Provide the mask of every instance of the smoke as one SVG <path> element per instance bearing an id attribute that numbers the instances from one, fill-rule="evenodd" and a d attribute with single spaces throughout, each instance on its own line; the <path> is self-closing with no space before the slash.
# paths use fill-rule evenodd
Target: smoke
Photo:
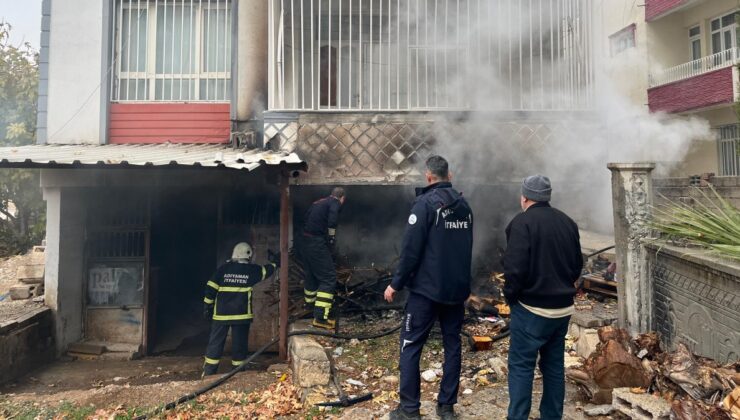
<path id="1" fill-rule="evenodd" d="M 503 0 L 483 3 L 488 5 L 474 11 L 473 16 L 465 25 L 448 25 L 436 32 L 445 34 L 443 39 L 435 39 L 436 44 L 472 46 L 456 55 L 454 68 L 447 68 L 446 83 L 433 89 L 443 93 L 446 102 L 472 110 L 436 122 L 434 129 L 436 140 L 435 151 L 448 159 L 473 201 L 478 214 L 494 212 L 509 218 L 518 211 L 518 183 L 524 176 L 541 172 L 553 180 L 553 202 L 577 220 L 582 228 L 609 233 L 612 229 L 612 215 L 609 162 L 634 162 L 651 161 L 661 163 L 658 175 L 665 175 L 686 156 L 693 141 L 712 138 L 708 122 L 694 117 L 679 117 L 649 112 L 646 105 L 628 97 L 631 85 L 648 75 L 636 48 L 608 58 L 608 48 L 601 48 L 607 39 L 595 25 L 596 3 L 589 0 L 537 0 L 512 2 Z M 481 183 L 508 186 L 495 195 L 475 193 Z M 487 228 L 475 239 L 480 242 L 500 241 L 501 233 Z M 497 218 L 496 227 L 505 226 Z M 421 25 L 434 25 L 430 20 Z"/>

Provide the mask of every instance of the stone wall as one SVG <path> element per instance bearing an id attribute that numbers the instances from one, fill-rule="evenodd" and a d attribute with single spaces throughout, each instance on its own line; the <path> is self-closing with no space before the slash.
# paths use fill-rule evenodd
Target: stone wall
<path id="1" fill-rule="evenodd" d="M 652 286 L 652 329 L 659 332 L 666 347 L 672 348 L 679 342 L 685 343 L 694 353 L 714 359 L 722 363 L 737 361 L 740 357 L 740 264 L 722 261 L 701 250 L 680 248 L 664 244 L 646 243 L 647 279 Z"/>
<path id="2" fill-rule="evenodd" d="M 53 360 L 55 356 L 55 348 L 54 344 L 52 311 L 46 307 L 40 307 L 29 311 L 20 316 L 8 321 L 0 323 L 0 384 L 12 381 L 29 372 Z"/>
<path id="3" fill-rule="evenodd" d="M 702 192 L 711 196 L 712 192 L 710 188 L 706 186 L 706 182 L 711 183 L 720 195 L 740 209 L 740 177 L 718 177 L 714 176 L 708 178 L 700 188 L 691 187 L 691 181 L 689 177 L 677 178 L 662 178 L 654 180 L 654 184 L 655 200 L 657 204 L 665 203 L 666 199 L 683 202 L 689 204 L 693 204 L 695 200 L 703 198 Z"/>

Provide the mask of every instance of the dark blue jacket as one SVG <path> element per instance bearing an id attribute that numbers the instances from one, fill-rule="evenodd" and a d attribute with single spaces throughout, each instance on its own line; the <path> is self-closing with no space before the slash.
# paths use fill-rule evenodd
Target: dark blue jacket
<path id="1" fill-rule="evenodd" d="M 306 214 L 304 225 L 304 232 L 310 235 L 315 236 L 325 237 L 333 233 L 337 227 L 338 221 L 338 217 L 341 205 L 339 199 L 329 196 L 316 201 L 310 207 Z"/>
<path id="2" fill-rule="evenodd" d="M 464 302 L 470 294 L 473 233 L 473 213 L 467 202 L 460 193 L 453 189 L 450 182 L 441 182 L 422 189 L 417 189 L 417 197 L 411 212 L 403 240 L 401 258 L 391 285 L 396 290 L 401 290 L 405 287 L 436 302 L 447 304 L 459 304 Z"/>

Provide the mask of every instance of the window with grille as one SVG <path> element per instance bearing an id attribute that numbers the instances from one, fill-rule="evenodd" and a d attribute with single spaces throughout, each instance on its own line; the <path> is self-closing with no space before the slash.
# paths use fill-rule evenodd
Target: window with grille
<path id="1" fill-rule="evenodd" d="M 231 4 L 226 0 L 115 0 L 114 25 L 115 34 L 112 38 L 111 87 L 111 99 L 117 102 L 150 101 L 173 102 L 197 101 L 226 102 L 230 101 L 231 79 Z"/>
<path id="2" fill-rule="evenodd" d="M 717 128 L 718 132 L 718 148 L 720 176 L 740 176 L 740 126 L 736 124 L 722 126 Z"/>

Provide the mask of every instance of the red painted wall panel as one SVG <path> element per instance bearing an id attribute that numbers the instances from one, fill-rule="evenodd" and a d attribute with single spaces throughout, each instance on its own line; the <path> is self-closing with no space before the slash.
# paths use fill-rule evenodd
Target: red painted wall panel
<path id="1" fill-rule="evenodd" d="M 646 20 L 650 21 L 663 14 L 683 4 L 687 0 L 646 0 Z"/>
<path id="2" fill-rule="evenodd" d="M 231 128 L 229 104 L 194 103 L 185 104 L 139 103 L 111 103 L 109 130 L 109 143 L 115 144 L 130 143 L 162 143 L 166 142 L 181 143 L 228 143 Z"/>
<path id="3" fill-rule="evenodd" d="M 732 103 L 734 99 L 733 72 L 732 66 L 718 70 L 669 84 L 649 89 L 648 94 L 649 108 L 652 113 L 660 111 L 672 113 L 681 112 L 727 103 Z"/>

